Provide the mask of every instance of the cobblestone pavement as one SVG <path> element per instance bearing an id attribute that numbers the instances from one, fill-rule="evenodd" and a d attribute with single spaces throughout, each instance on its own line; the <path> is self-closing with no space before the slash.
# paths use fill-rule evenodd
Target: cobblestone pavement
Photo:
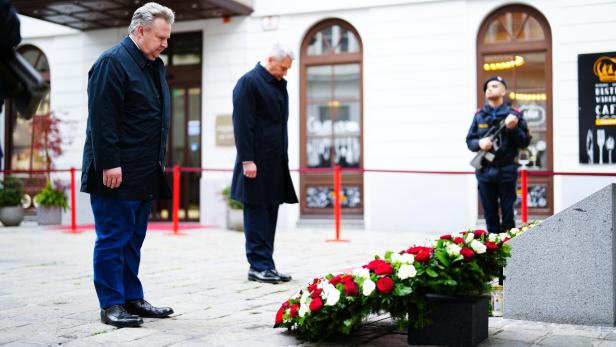
<path id="1" fill-rule="evenodd" d="M 413 242 L 426 239 L 429 235 L 357 230 L 343 231 L 343 236 L 352 239 L 351 243 L 325 243 L 333 234 L 332 230 L 306 229 L 279 230 L 277 237 L 275 257 L 279 270 L 293 273 L 294 280 L 286 284 L 270 285 L 246 281 L 248 267 L 244 254 L 242 233 L 217 229 L 200 229 L 185 231 L 185 236 L 172 236 L 163 231 L 150 231 L 142 250 L 141 279 L 144 285 L 146 299 L 154 304 L 174 307 L 176 313 L 169 319 L 147 319 L 141 328 L 117 329 L 100 323 L 97 302 L 92 282 L 91 255 L 95 236 L 92 231 L 74 235 L 30 225 L 17 228 L 0 228 L 0 345 L 21 346 L 62 345 L 79 346 L 308 346 L 281 329 L 272 329 L 274 317 L 279 304 L 304 283 L 315 276 L 361 264 L 385 250 L 401 250 Z M 481 346 L 616 346 L 616 329 L 609 327 L 573 326 L 490 318 L 490 338 Z M 328 346 L 406 346 L 406 333 L 397 330 L 386 317 L 374 317 L 366 325 L 351 336 L 341 336 L 320 345 Z"/>

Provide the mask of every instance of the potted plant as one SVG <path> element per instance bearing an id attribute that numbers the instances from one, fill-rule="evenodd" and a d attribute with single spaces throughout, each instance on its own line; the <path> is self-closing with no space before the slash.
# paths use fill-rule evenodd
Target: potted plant
<path id="1" fill-rule="evenodd" d="M 222 194 L 227 206 L 226 221 L 226 227 L 231 230 L 243 231 L 243 205 L 241 202 L 234 200 L 230 198 L 231 188 L 228 186 L 223 189 Z"/>
<path id="2" fill-rule="evenodd" d="M 35 197 L 35 201 L 38 205 L 37 211 L 38 223 L 40 225 L 54 225 L 61 224 L 62 210 L 66 210 L 68 207 L 67 198 L 63 190 L 54 188 L 49 181 L 48 182 L 44 189 Z"/>
<path id="3" fill-rule="evenodd" d="M 23 189 L 21 181 L 11 176 L 6 176 L 4 181 L 0 186 L 0 221 L 5 226 L 18 226 L 24 218 L 24 210 L 21 204 L 23 193 Z"/>

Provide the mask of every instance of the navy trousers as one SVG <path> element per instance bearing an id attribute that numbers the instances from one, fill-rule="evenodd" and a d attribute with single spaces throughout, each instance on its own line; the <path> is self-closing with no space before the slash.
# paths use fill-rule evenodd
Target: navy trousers
<path id="1" fill-rule="evenodd" d="M 107 308 L 113 305 L 122 304 L 129 300 L 143 299 L 143 289 L 138 275 L 140 260 L 140 250 L 146 234 L 147 224 L 151 209 L 152 201 L 128 200 L 113 199 L 91 194 L 90 198 L 95 221 L 95 227 L 97 238 L 95 244 L 93 257 L 94 273 L 94 284 L 101 308 Z"/>
<path id="2" fill-rule="evenodd" d="M 244 220 L 244 231 L 246 239 L 246 255 L 251 269 L 258 271 L 276 268 L 273 260 L 274 242 L 279 205 L 260 205 L 244 204 L 243 216 Z"/>
<path id="3" fill-rule="evenodd" d="M 483 208 L 487 226 L 488 232 L 493 233 L 499 233 L 515 227 L 514 214 L 514 205 L 517 197 L 516 188 L 516 181 L 500 182 L 489 182 L 479 180 L 478 187 L 480 198 Z M 502 218 L 502 223 L 499 217 L 499 205 Z"/>

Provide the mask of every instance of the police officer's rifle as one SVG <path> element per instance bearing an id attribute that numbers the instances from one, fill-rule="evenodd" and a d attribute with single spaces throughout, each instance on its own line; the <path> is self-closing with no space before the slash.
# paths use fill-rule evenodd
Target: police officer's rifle
<path id="1" fill-rule="evenodd" d="M 471 160 L 470 165 L 478 170 L 482 168 L 482 159 L 486 158 L 485 159 L 490 162 L 494 161 L 495 155 L 488 151 L 483 150 L 479 150 L 475 157 Z M 489 138 L 493 144 L 495 138 L 500 135 L 505 128 L 505 123 L 504 118 L 499 124 L 491 127 L 485 137 Z"/>

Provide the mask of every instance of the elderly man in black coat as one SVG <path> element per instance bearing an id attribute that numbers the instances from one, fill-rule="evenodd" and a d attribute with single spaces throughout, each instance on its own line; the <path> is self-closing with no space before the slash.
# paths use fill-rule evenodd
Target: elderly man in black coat
<path id="1" fill-rule="evenodd" d="M 116 45 L 103 53 L 90 69 L 88 83 L 88 118 L 83 159 L 82 184 L 81 190 L 90 194 L 97 238 L 94 249 L 94 283 L 100 306 L 102 322 L 119 327 L 140 326 L 143 322 L 142 317 L 164 318 L 173 313 L 173 309 L 166 307 L 154 307 L 144 300 L 143 288 L 138 277 L 141 247 L 145 238 L 152 202 L 155 198 L 170 198 L 170 190 L 163 176 L 167 136 L 170 122 L 170 93 L 165 77 L 164 65 L 159 55 L 166 48 L 175 14 L 168 8 L 155 3 L 147 3 L 135 11 L 129 29 L 129 35 Z"/>
<path id="2" fill-rule="evenodd" d="M 248 280 L 269 283 L 276 283 L 290 281 L 292 276 L 277 272 L 273 259 L 274 241 L 279 205 L 283 203 L 298 203 L 290 175 L 288 164 L 288 133 L 287 129 L 288 113 L 288 96 L 284 77 L 292 64 L 295 54 L 288 48 L 276 43 L 266 59 L 240 78 L 233 91 L 233 118 L 234 132 L 237 155 L 233 175 L 231 197 L 244 203 L 244 225 L 246 241 L 246 254 L 250 267 L 248 274 Z"/>

